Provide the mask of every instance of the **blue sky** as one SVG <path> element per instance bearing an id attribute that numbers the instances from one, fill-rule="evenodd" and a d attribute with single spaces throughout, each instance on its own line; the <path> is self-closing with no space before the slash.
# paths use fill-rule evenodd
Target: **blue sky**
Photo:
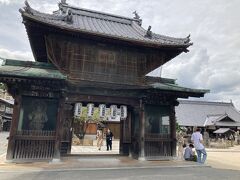
<path id="1" fill-rule="evenodd" d="M 194 45 L 189 48 L 190 52 L 184 53 L 165 64 L 162 68 L 161 76 L 176 79 L 179 85 L 195 88 L 201 88 L 210 89 L 211 93 L 207 94 L 203 100 L 221 101 L 228 102 L 232 101 L 239 110 L 240 108 L 240 50 L 240 13 L 239 9 L 240 5 L 240 0 L 203 0 L 199 1 L 195 0 L 122 0 L 67 0 L 67 3 L 76 6 L 120 15 L 122 16 L 133 17 L 132 12 L 136 10 L 139 14 L 143 21 L 143 27 L 146 28 L 150 25 L 152 26 L 152 31 L 159 34 L 177 37 L 185 37 L 191 33 L 191 39 Z M 1 24 L 0 33 L 0 57 L 28 60 L 33 60 L 33 58 L 27 35 L 18 9 L 24 6 L 24 0 L 0 0 L 0 20 Z M 61 0 L 28 0 L 29 4 L 35 9 L 43 12 L 50 13 L 58 8 L 57 4 Z M 152 75 L 159 75 L 160 73 L 158 68 Z"/>

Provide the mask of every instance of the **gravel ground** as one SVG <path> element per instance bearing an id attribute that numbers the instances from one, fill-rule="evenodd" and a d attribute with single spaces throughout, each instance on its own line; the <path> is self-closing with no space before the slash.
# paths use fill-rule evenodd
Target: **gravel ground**
<path id="1" fill-rule="evenodd" d="M 226 149 L 209 149 L 209 151 L 207 150 L 208 155 L 207 160 L 207 164 L 213 167 L 213 168 L 226 169 L 239 170 L 240 172 L 240 145 L 236 146 L 232 147 L 234 148 Z"/>

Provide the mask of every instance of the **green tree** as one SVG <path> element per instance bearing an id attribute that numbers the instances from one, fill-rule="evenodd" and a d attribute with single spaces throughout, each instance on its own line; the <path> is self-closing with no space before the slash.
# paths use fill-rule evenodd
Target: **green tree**
<path id="1" fill-rule="evenodd" d="M 82 110 L 82 114 L 79 118 L 75 117 L 74 119 L 73 126 L 74 134 L 80 139 L 84 139 L 85 135 L 86 135 L 86 131 L 89 125 L 89 123 L 101 123 L 107 120 L 107 116 L 109 115 L 109 111 L 107 108 L 106 116 L 104 118 L 100 118 L 99 115 L 99 108 L 94 108 L 94 112 L 92 117 L 88 117 L 87 114 L 87 107 L 83 107 Z"/>
<path id="2" fill-rule="evenodd" d="M 179 124 L 178 123 L 177 121 L 176 123 L 176 132 L 178 133 L 182 131 L 182 130 Z"/>
<path id="3" fill-rule="evenodd" d="M 0 82 L 0 89 L 6 89 L 6 85 L 5 84 Z"/>

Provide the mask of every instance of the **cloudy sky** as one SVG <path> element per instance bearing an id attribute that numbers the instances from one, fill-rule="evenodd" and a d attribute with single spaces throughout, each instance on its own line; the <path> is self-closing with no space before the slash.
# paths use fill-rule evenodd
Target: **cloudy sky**
<path id="1" fill-rule="evenodd" d="M 190 52 L 182 54 L 163 66 L 161 73 L 159 69 L 152 74 L 157 75 L 161 74 L 164 77 L 177 79 L 179 85 L 195 88 L 211 89 L 211 93 L 207 94 L 203 100 L 221 101 L 228 102 L 232 101 L 237 108 L 240 109 L 240 27 L 240 1 L 238 0 L 172 0 L 83 0 L 69 0 L 66 2 L 72 5 L 94 10 L 117 14 L 122 16 L 133 17 L 132 12 L 136 10 L 143 20 L 143 27 L 147 28 L 150 24 L 152 27 L 152 31 L 156 33 L 176 37 L 185 37 L 191 33 L 191 39 L 194 45 L 189 48 Z M 0 0 L 0 57 L 27 60 L 33 60 L 33 58 L 26 33 L 18 9 L 24 6 L 24 0 Z M 61 0 L 29 0 L 29 4 L 35 9 L 49 13 L 58 9 L 57 3 Z"/>

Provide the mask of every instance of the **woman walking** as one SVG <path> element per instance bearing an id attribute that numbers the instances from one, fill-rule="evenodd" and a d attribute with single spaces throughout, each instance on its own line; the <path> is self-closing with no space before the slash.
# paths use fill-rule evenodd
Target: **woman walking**
<path id="1" fill-rule="evenodd" d="M 103 145 L 103 134 L 101 130 L 97 130 L 97 137 L 96 135 L 97 141 L 97 146 L 98 150 L 101 150 L 101 146 Z"/>

